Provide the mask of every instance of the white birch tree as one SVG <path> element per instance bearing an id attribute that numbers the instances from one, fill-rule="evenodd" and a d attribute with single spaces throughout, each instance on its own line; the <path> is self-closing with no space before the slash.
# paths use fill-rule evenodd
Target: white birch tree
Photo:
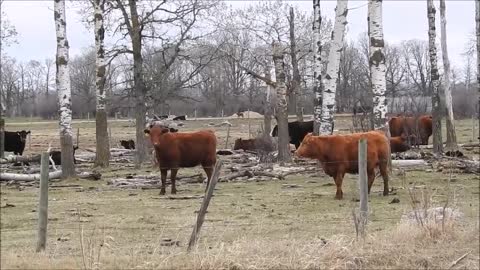
<path id="1" fill-rule="evenodd" d="M 58 93 L 59 103 L 59 110 L 60 118 L 59 122 L 61 150 L 62 172 L 62 178 L 67 178 L 75 175 L 75 169 L 73 155 L 73 150 L 72 129 L 71 124 L 72 120 L 71 99 L 71 91 L 69 71 L 68 60 L 69 62 L 69 46 L 66 33 L 66 21 L 65 0 L 54 0 L 54 18 L 55 24 L 57 45 L 56 60 L 56 88 Z"/>
<path id="2" fill-rule="evenodd" d="M 313 30 L 313 37 L 314 45 L 313 43 L 314 59 L 314 86 L 313 90 L 315 95 L 314 106 L 314 134 L 319 135 L 321 119 L 322 101 L 322 61 L 321 63 L 322 55 L 321 32 L 321 17 L 320 0 L 313 0 L 314 19 L 312 28 Z"/>
<path id="3" fill-rule="evenodd" d="M 94 23 L 96 54 L 96 153 L 95 166 L 104 167 L 108 167 L 109 165 L 110 154 L 109 139 L 107 128 L 106 95 L 105 89 L 106 75 L 106 65 L 105 58 L 104 37 L 105 32 L 104 23 L 105 0 L 93 0 L 94 8 Z"/>
<path id="4" fill-rule="evenodd" d="M 453 109 L 452 101 L 451 82 L 451 73 L 449 57 L 448 56 L 446 26 L 446 7 L 445 0 L 440 0 L 440 6 L 441 28 L 441 43 L 442 55 L 444 71 L 444 85 L 445 103 L 447 111 L 446 128 L 447 130 L 446 147 L 449 151 L 454 151 L 458 149 L 455 127 Z"/>
<path id="5" fill-rule="evenodd" d="M 437 59 L 437 50 L 435 42 L 436 38 L 436 34 L 435 19 L 436 10 L 432 0 L 427 0 L 427 9 L 428 23 L 429 49 L 430 67 L 432 87 L 432 96 L 433 136 L 433 149 L 434 153 L 439 154 L 443 153 L 443 148 L 441 128 L 441 124 L 442 112 L 441 108 L 440 99 L 439 86 L 440 82 Z"/>
<path id="6" fill-rule="evenodd" d="M 344 42 L 345 28 L 347 23 L 346 19 L 348 11 L 348 0 L 337 0 L 336 13 L 334 28 L 332 35 L 331 44 L 328 56 L 328 61 L 323 86 L 322 96 L 321 119 L 319 131 L 320 134 L 324 135 L 333 133 L 334 124 L 335 102 L 336 90 L 339 65 L 340 58 L 340 54 L 343 49 Z"/>
<path id="7" fill-rule="evenodd" d="M 369 63 L 371 75 L 371 84 L 373 96 L 373 129 L 383 129 L 387 131 L 388 123 L 386 117 L 388 106 L 387 108 L 386 89 L 386 70 L 384 48 L 383 28 L 382 5 L 382 0 L 369 0 L 368 5 L 368 13 L 369 51 Z"/>
<path id="8" fill-rule="evenodd" d="M 275 72 L 276 81 L 275 86 L 277 102 L 276 111 L 276 116 L 278 128 L 278 160 L 281 162 L 290 162 L 291 158 L 289 148 L 288 123 L 287 91 L 285 80 L 285 76 L 284 57 L 282 49 L 278 43 L 274 42 L 273 45 L 273 57 Z"/>

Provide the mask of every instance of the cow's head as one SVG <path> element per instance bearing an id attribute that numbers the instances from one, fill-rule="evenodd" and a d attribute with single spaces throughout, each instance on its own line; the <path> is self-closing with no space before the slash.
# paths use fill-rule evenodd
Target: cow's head
<path id="1" fill-rule="evenodd" d="M 299 147 L 295 152 L 295 156 L 299 157 L 314 158 L 316 151 L 316 147 L 314 144 L 314 137 L 312 133 L 308 133 L 304 138 L 301 143 Z"/>
<path id="2" fill-rule="evenodd" d="M 145 129 L 144 132 L 146 136 L 149 136 L 151 141 L 154 146 L 160 145 L 161 140 L 163 135 L 167 134 L 168 133 L 175 133 L 179 131 L 176 129 L 163 126 L 151 126 L 151 128 L 149 129 Z"/>
<path id="3" fill-rule="evenodd" d="M 242 145 L 242 140 L 243 139 L 239 138 L 235 140 L 234 146 L 233 150 L 237 150 L 241 149 Z"/>
<path id="4" fill-rule="evenodd" d="M 26 140 L 27 135 L 30 134 L 30 131 L 21 130 L 23 131 L 18 131 L 17 134 L 20 138 L 21 142 L 25 142 Z"/>

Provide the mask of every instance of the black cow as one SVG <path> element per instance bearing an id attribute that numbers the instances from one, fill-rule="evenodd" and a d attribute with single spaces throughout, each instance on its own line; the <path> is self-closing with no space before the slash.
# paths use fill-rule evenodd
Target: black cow
<path id="1" fill-rule="evenodd" d="M 365 105 L 361 105 L 361 104 L 359 105 L 355 105 L 353 109 L 353 114 L 356 115 L 360 113 L 364 115 L 368 114 L 373 112 L 373 108 L 371 106 Z"/>
<path id="2" fill-rule="evenodd" d="M 30 135 L 30 131 L 27 131 L 24 130 L 20 131 L 13 132 L 5 131 L 4 134 L 4 139 L 5 137 L 4 144 L 5 148 L 3 149 L 7 152 L 12 152 L 16 155 L 23 155 L 24 150 L 25 148 L 26 138 L 29 133 Z"/>
<path id="3" fill-rule="evenodd" d="M 295 145 L 296 149 L 299 147 L 303 139 L 308 133 L 313 132 L 313 129 L 314 121 L 310 121 L 302 122 L 295 121 L 293 122 L 289 122 L 288 125 L 288 131 L 290 139 L 290 143 Z M 272 132 L 272 136 L 277 138 L 278 134 L 278 125 L 276 125 Z"/>
<path id="4" fill-rule="evenodd" d="M 185 121 L 186 119 L 186 115 L 180 115 L 182 116 L 177 116 L 173 118 L 173 121 L 181 120 Z"/>
<path id="5" fill-rule="evenodd" d="M 135 149 L 135 142 L 131 139 L 129 140 L 120 140 L 120 142 L 121 146 L 122 146 L 126 149 Z"/>
<path id="6" fill-rule="evenodd" d="M 55 164 L 56 165 L 61 165 L 61 151 L 55 150 L 53 151 L 51 151 L 49 155 Z M 73 149 L 73 156 L 74 164 L 76 164 L 75 155 L 75 150 L 79 149 L 78 148 L 78 146 L 74 146 Z M 50 163 L 51 165 L 51 162 Z"/>

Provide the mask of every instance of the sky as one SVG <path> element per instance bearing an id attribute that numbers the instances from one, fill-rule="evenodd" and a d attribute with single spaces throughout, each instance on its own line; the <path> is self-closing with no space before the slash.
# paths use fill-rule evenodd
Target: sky
<path id="1" fill-rule="evenodd" d="M 15 26 L 18 33 L 17 39 L 18 43 L 4 49 L 5 53 L 21 61 L 37 60 L 42 61 L 47 58 L 54 58 L 56 47 L 55 29 L 53 17 L 53 1 L 43 0 L 32 1 L 18 0 L 4 0 L 2 10 L 11 24 Z M 428 40 L 427 32 L 428 26 L 426 6 L 426 1 L 414 0 L 403 1 L 399 0 L 385 0 L 383 6 L 384 34 L 386 42 L 395 43 L 403 40 L 414 39 Z M 474 1 L 446 0 L 447 16 L 447 32 L 449 56 L 454 67 L 461 68 L 464 61 L 462 54 L 465 50 L 467 41 L 473 34 L 475 25 L 474 14 Z M 83 15 L 79 14 L 80 6 L 69 3 L 67 7 L 67 35 L 70 46 L 70 54 L 72 58 L 94 44 L 93 28 L 88 30 L 82 20 Z M 346 38 L 356 40 L 360 34 L 367 30 L 367 1 L 361 0 L 349 1 L 347 33 Z M 335 11 L 336 1 L 321 1 L 322 14 L 333 20 Z M 290 1 L 301 9 L 312 13 L 312 0 L 307 1 Z M 252 1 L 238 1 L 227 1 L 227 3 L 239 8 L 250 5 Z M 435 1 L 437 8 L 437 45 L 440 45 L 439 38 L 440 34 L 439 3 Z"/>

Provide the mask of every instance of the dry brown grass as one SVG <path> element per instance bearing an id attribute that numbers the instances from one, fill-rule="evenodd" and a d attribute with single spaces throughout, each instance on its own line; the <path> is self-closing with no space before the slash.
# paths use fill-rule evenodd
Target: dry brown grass
<path id="1" fill-rule="evenodd" d="M 455 267 L 462 269 L 479 269 L 478 226 L 461 226 L 450 224 L 449 229 L 433 237 L 421 227 L 402 223 L 398 225 L 392 230 L 368 235 L 365 241 L 355 241 L 352 236 L 337 235 L 325 240 L 316 238 L 308 239 L 301 238 L 301 231 L 296 235 L 287 235 L 281 240 L 255 239 L 241 237 L 231 242 L 220 242 L 212 246 L 201 245 L 189 254 L 182 248 L 167 249 L 160 247 L 147 253 L 134 248 L 129 252 L 118 254 L 114 245 L 104 244 L 101 256 L 87 255 L 86 261 L 93 259 L 92 263 L 84 264 L 82 256 L 66 256 L 49 253 L 37 254 L 25 251 L 14 254 L 10 253 L 2 257 L 2 269 L 16 268 L 21 269 L 111 269 L 115 268 L 128 269 L 144 269 L 148 268 L 173 269 L 319 269 L 448 269 L 454 261 L 466 253 L 471 252 Z M 91 236 L 97 240 L 103 239 L 101 234 Z M 99 250 L 99 246 L 91 248 Z"/>

